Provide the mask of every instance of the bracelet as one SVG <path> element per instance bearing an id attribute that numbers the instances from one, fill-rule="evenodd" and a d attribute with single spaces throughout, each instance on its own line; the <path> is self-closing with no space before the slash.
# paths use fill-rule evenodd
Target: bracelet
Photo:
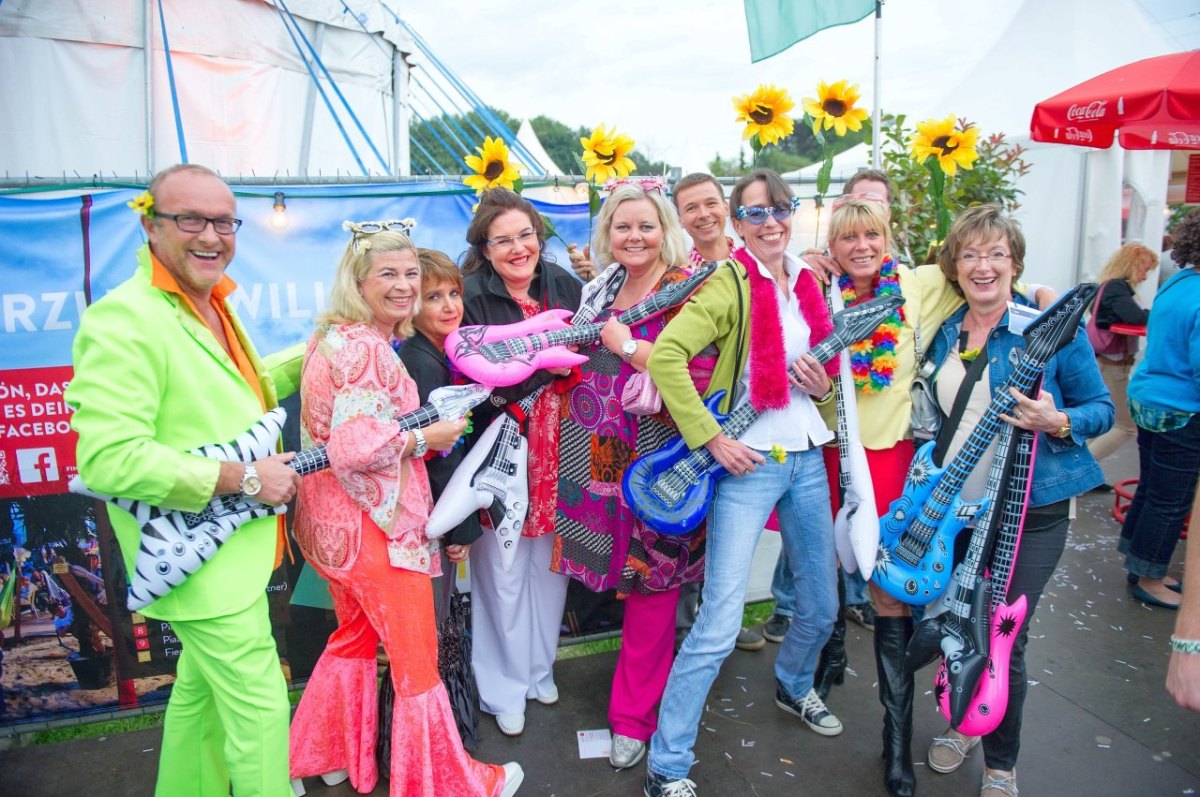
<path id="1" fill-rule="evenodd" d="M 1200 640 L 1194 640 L 1180 639 L 1173 635 L 1170 636 L 1170 644 L 1172 651 L 1187 654 L 1200 654 Z"/>
<path id="2" fill-rule="evenodd" d="M 827 392 L 827 393 L 822 396 L 818 398 L 814 398 L 814 403 L 819 404 L 823 404 L 828 401 L 832 398 L 834 394 L 834 390 L 832 386 Z"/>

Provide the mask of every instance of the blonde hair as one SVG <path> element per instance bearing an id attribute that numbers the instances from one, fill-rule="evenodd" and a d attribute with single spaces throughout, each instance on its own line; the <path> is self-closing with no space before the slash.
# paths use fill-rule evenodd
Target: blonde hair
<path id="1" fill-rule="evenodd" d="M 1123 245 L 1112 255 L 1102 270 L 1098 278 L 1101 283 L 1115 279 L 1125 280 L 1132 285 L 1139 281 L 1137 277 L 1138 262 L 1143 259 L 1149 259 L 1153 267 L 1158 264 L 1159 258 L 1157 253 L 1140 243 L 1132 242 Z"/>
<path id="2" fill-rule="evenodd" d="M 667 266 L 684 264 L 687 250 L 678 216 L 660 190 L 646 190 L 634 183 L 618 187 L 608 196 L 599 214 L 592 244 L 592 255 L 598 266 L 606 267 L 615 261 L 611 246 L 610 228 L 613 216 L 620 205 L 626 201 L 648 199 L 654 207 L 664 234 L 659 255 Z"/>
<path id="3" fill-rule="evenodd" d="M 859 226 L 883 236 L 885 250 L 891 250 L 890 227 L 882 207 L 876 202 L 855 198 L 844 200 L 831 214 L 826 241 L 831 242 L 845 234 L 853 232 Z"/>
<path id="4" fill-rule="evenodd" d="M 381 253 L 411 251 L 417 256 L 416 248 L 409 237 L 400 232 L 392 230 L 383 230 L 369 234 L 355 233 L 349 241 L 338 265 L 325 310 L 316 319 L 316 324 L 371 324 L 375 318 L 360 292 L 359 287 L 369 274 L 376 255 Z M 409 337 L 413 331 L 412 320 L 420 310 L 420 291 L 418 291 L 410 316 L 397 324 L 393 332 L 398 337 Z"/>

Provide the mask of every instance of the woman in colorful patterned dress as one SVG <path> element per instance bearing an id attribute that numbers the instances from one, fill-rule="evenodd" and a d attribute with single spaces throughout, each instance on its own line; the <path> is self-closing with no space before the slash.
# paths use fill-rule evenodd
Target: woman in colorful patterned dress
<path id="1" fill-rule="evenodd" d="M 626 469 L 635 457 L 655 450 L 678 433 L 664 410 L 651 415 L 628 415 L 622 407 L 622 393 L 635 375 L 644 372 L 654 341 L 673 313 L 662 314 L 629 328 L 616 316 L 667 285 L 683 280 L 686 250 L 680 226 L 658 180 L 636 180 L 614 188 L 599 214 L 592 249 L 602 270 L 614 263 L 624 270 L 624 282 L 612 303 L 596 319 L 605 322 L 601 340 L 579 350 L 590 358 L 582 367 L 583 377 L 567 396 L 560 432 L 561 463 L 553 570 L 566 574 L 596 593 L 612 589 L 624 600 L 622 643 L 611 689 L 609 719 L 613 733 L 610 762 L 619 770 L 639 762 L 656 727 L 656 711 L 671 665 L 675 635 L 675 615 L 681 585 L 703 578 L 703 528 L 682 536 L 661 536 L 640 522 L 626 503 L 620 486 Z"/>

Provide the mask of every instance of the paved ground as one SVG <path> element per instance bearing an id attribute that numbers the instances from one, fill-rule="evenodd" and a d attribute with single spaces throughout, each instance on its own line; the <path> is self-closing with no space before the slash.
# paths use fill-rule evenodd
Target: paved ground
<path id="1" fill-rule="evenodd" d="M 1118 525 L 1109 517 L 1112 496 L 1094 494 L 1082 497 L 1068 548 L 1036 616 L 1029 653 L 1031 683 L 1018 773 L 1022 796 L 1087 795 L 1126 797 L 1200 794 L 1200 716 L 1179 710 L 1163 689 L 1173 612 L 1147 608 L 1129 597 L 1114 545 Z M 777 648 L 732 654 L 710 695 L 696 750 L 699 762 L 692 773 L 703 795 L 882 795 L 878 707 L 869 632 L 851 624 L 848 642 L 853 672 L 828 702 L 847 727 L 842 737 L 820 738 L 774 706 L 772 665 Z M 627 797 L 640 794 L 644 766 L 615 774 L 604 760 L 578 760 L 577 730 L 606 728 L 607 689 L 615 653 L 562 661 L 557 668 L 562 701 L 552 708 L 530 703 L 525 734 L 517 739 L 503 738 L 485 718 L 480 758 L 496 762 L 519 760 L 527 772 L 521 795 L 609 795 Z M 0 755 L 6 794 L 56 795 L 151 795 L 161 732 L 143 731 L 104 738 L 13 750 Z M 959 772 L 951 775 L 934 774 L 922 763 L 928 739 L 945 728 L 930 693 L 932 669 L 919 673 L 914 751 L 920 796 L 935 797 L 976 794 L 983 760 L 977 750 Z M 330 789 L 310 779 L 310 796 L 348 797 L 354 793 L 348 784 Z M 1115 479 L 1127 474 L 1132 463 L 1119 459 L 1107 469 Z"/>

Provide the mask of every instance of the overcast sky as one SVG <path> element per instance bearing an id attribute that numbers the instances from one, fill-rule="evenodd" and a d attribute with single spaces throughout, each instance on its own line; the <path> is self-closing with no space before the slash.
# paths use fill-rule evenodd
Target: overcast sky
<path id="1" fill-rule="evenodd" d="M 814 95 L 818 80 L 857 82 L 869 110 L 873 95 L 874 19 L 825 30 L 767 61 L 751 65 L 742 0 L 618 0 L 575 2 L 568 0 L 499 0 L 455 3 L 401 0 L 390 4 L 417 30 L 441 60 L 487 102 L 521 118 L 545 114 L 572 125 L 616 124 L 646 156 L 691 170 L 703 169 L 714 155 L 736 156 L 742 128 L 735 121 L 730 98 L 770 81 L 787 88 L 800 107 L 800 98 Z M 1000 128 L 1011 134 L 1025 134 L 1034 103 L 1098 72 L 1149 55 L 1200 47 L 1200 15 L 1193 0 L 1038 0 L 1022 10 L 1023 0 L 888 0 L 883 7 L 882 107 L 914 117 L 968 115 L 988 133 Z"/>

